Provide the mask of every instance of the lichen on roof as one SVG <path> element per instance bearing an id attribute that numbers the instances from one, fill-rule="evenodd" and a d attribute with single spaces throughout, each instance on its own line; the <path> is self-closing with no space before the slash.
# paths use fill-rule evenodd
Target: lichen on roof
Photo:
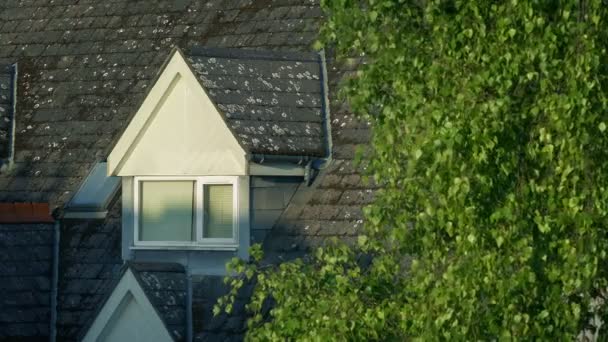
<path id="1" fill-rule="evenodd" d="M 176 341 L 185 341 L 186 337 L 187 282 L 186 273 L 183 266 L 175 264 L 159 263 L 131 263 L 129 266 L 150 301 L 164 323 L 167 329 Z"/>
<path id="2" fill-rule="evenodd" d="M 49 202 L 53 208 L 60 207 L 69 200 L 95 163 L 104 160 L 139 107 L 171 50 L 176 47 L 188 52 L 193 46 L 266 50 L 310 51 L 322 14 L 317 1 L 283 0 L 237 0 L 233 1 L 207 0 L 131 0 L 95 1 L 64 0 L 44 1 L 1 0 L 0 8 L 0 64 L 19 63 L 19 73 L 14 167 L 11 173 L 0 174 L 0 201 Z M 269 108 L 274 116 L 285 114 L 285 119 L 303 112 L 300 108 L 291 109 Z M 273 84 L 283 90 L 288 89 L 290 79 Z M 314 116 L 315 110 L 311 108 L 304 115 Z M 248 106 L 260 111 L 266 107 Z M 263 118 L 269 119 L 269 113 L 264 112 Z M 235 115 L 251 115 L 240 112 Z"/>
<path id="3" fill-rule="evenodd" d="M 240 143 L 251 153 L 308 156 L 325 156 L 327 140 L 323 126 L 327 114 L 324 108 L 324 81 L 322 77 L 323 60 L 317 53 L 297 52 L 285 52 L 195 47 L 187 58 L 198 79 L 225 118 L 228 125 L 235 134 Z"/>

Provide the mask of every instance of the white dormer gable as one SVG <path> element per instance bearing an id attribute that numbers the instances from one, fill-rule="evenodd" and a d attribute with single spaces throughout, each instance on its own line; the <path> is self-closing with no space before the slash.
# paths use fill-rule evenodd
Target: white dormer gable
<path id="1" fill-rule="evenodd" d="M 168 342 L 173 340 L 165 325 L 150 302 L 130 269 L 127 269 L 91 325 L 83 339 L 84 342 L 103 341 L 141 341 Z"/>
<path id="2" fill-rule="evenodd" d="M 246 175 L 247 169 L 246 152 L 241 147 L 201 85 L 192 72 L 180 51 L 176 49 L 143 103 L 108 157 L 108 176 L 151 176 L 184 175 L 208 176 L 223 175 Z"/>

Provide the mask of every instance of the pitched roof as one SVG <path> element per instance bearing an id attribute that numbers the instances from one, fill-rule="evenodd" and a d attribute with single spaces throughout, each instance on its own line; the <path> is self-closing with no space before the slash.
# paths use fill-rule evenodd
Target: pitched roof
<path id="1" fill-rule="evenodd" d="M 163 340 L 186 341 L 186 332 L 187 282 L 184 268 L 176 264 L 168 264 L 148 263 L 144 264 L 126 263 L 121 269 L 116 279 L 105 295 L 104 299 L 95 309 L 90 321 L 84 326 L 80 333 L 79 340 L 98 340 L 107 334 L 113 335 L 112 330 L 133 333 L 140 338 Z M 125 308 L 125 304 L 134 308 L 140 313 L 133 317 L 126 314 L 127 319 L 122 326 L 119 322 L 129 310 Z M 134 331 L 138 328 L 137 322 L 132 322 L 128 319 L 140 320 L 148 325 L 145 332 Z"/>
<path id="2" fill-rule="evenodd" d="M 65 341 L 76 341 L 84 332 L 84 328 L 92 322 L 97 311 L 102 305 L 120 278 L 123 266 L 123 261 L 121 257 L 121 211 L 120 196 L 118 195 L 112 200 L 107 217 L 101 220 L 85 220 L 81 219 L 63 220 L 61 228 L 59 251 L 59 264 L 57 306 L 57 332 L 58 340 Z"/>
<path id="3" fill-rule="evenodd" d="M 183 266 L 177 264 L 143 263 L 130 263 L 129 266 L 152 304 L 161 318 L 167 329 L 176 341 L 182 341 L 186 339 L 187 281 L 185 271 Z"/>
<path id="4" fill-rule="evenodd" d="M 29 225 L 15 224 L 0 224 L 0 340 L 43 340 L 48 338 L 49 332 L 54 232 L 54 224 L 33 224 Z"/>
<path id="5" fill-rule="evenodd" d="M 194 47 L 188 59 L 200 82 L 227 120 L 229 126 L 236 135 L 242 146 L 251 153 L 262 154 L 325 156 L 327 149 L 327 133 L 324 128 L 326 113 L 324 99 L 323 60 L 319 54 L 310 52 L 286 52 L 262 50 L 230 49 Z"/>
<path id="6" fill-rule="evenodd" d="M 60 207 L 71 198 L 95 163 L 104 160 L 143 101 L 148 88 L 173 47 L 180 47 L 184 52 L 201 45 L 228 48 L 241 48 L 273 50 L 310 51 L 322 13 L 317 1 L 283 0 L 243 0 L 229 1 L 207 0 L 148 0 L 144 1 L 118 0 L 110 2 L 85 2 L 74 0 L 50 1 L 28 1 L 0 0 L 0 50 L 0 64 L 19 63 L 18 110 L 16 125 L 14 169 L 0 174 L 0 201 L 35 202 L 49 202 L 52 209 Z"/>

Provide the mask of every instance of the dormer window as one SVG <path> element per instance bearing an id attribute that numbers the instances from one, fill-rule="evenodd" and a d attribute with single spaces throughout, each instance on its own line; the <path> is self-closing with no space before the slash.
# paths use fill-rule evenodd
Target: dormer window
<path id="1" fill-rule="evenodd" d="M 238 177 L 204 176 L 206 177 L 135 177 L 134 188 L 135 210 L 134 220 L 135 234 L 135 244 L 142 246 L 158 245 L 175 246 L 231 246 L 235 248 L 238 246 L 239 220 L 238 214 L 239 210 L 238 200 L 239 196 L 238 185 Z"/>
<path id="2" fill-rule="evenodd" d="M 200 48 L 185 57 L 178 49 L 172 54 L 142 103 L 107 158 L 107 176 L 121 178 L 122 228 L 122 254 L 124 259 L 145 262 L 169 261 L 188 264 L 196 274 L 225 274 L 225 263 L 234 257 L 247 258 L 251 241 L 261 241 L 283 211 L 294 188 L 286 186 L 273 177 L 310 177 L 313 160 L 330 155 L 329 122 L 326 110 L 325 66 L 323 56 L 316 53 L 299 53 Z M 257 183 L 252 189 L 255 177 L 272 177 Z"/>

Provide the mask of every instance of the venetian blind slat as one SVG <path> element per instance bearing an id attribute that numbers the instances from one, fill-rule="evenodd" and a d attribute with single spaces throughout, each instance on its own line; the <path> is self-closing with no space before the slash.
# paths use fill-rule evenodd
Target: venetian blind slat
<path id="1" fill-rule="evenodd" d="M 204 186 L 204 215 L 203 238 L 233 238 L 233 189 L 232 185 L 220 185 L 210 184 Z"/>

